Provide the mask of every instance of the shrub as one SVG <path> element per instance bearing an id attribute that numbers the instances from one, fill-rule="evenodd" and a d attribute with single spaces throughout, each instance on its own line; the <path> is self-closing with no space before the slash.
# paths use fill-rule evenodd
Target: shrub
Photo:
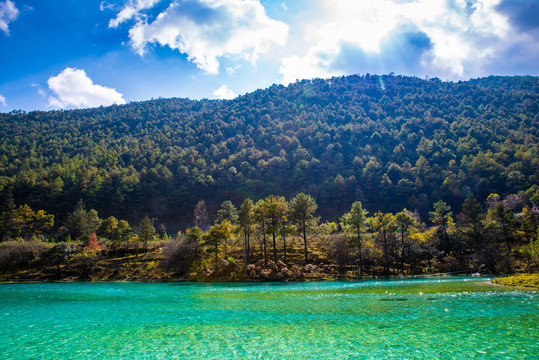
<path id="1" fill-rule="evenodd" d="M 198 242 L 191 237 L 182 237 L 184 238 L 170 240 L 165 245 L 163 249 L 164 265 L 167 269 L 172 271 L 181 276 L 185 275 L 191 267 L 196 257 L 198 250 Z"/>
<path id="2" fill-rule="evenodd" d="M 60 242 L 44 252 L 41 257 L 41 262 L 43 266 L 55 266 L 59 274 L 60 271 L 60 267 L 68 262 L 69 259 L 77 253 L 78 247 L 75 243 Z"/>
<path id="3" fill-rule="evenodd" d="M 48 248 L 49 244 L 38 241 L 18 241 L 14 240 L 0 243 L 0 264 L 3 274 L 11 267 L 15 268 L 28 267 L 39 258 L 44 251 Z"/>

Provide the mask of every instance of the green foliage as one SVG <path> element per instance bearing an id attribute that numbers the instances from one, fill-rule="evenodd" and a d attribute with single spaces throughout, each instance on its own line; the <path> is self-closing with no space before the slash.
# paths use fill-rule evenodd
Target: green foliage
<path id="1" fill-rule="evenodd" d="M 273 242 L 274 262 L 277 262 L 276 245 L 276 234 L 279 233 L 282 226 L 285 222 L 288 209 L 288 204 L 283 196 L 277 196 L 271 195 L 265 198 L 263 204 L 261 205 L 265 208 L 262 210 L 267 218 L 267 229 L 272 235 Z"/>
<path id="2" fill-rule="evenodd" d="M 226 240 L 230 237 L 232 230 L 231 224 L 226 220 L 221 223 L 217 225 L 211 226 L 208 232 L 204 234 L 203 238 L 205 245 L 209 247 L 207 251 L 215 254 L 215 264 L 217 264 L 219 248 L 220 244 L 224 244 L 224 255 L 226 259 Z"/>
<path id="3" fill-rule="evenodd" d="M 204 232 L 198 227 L 194 227 L 186 230 L 186 236 L 192 241 L 197 242 L 195 243 L 200 244 L 203 239 Z"/>
<path id="4" fill-rule="evenodd" d="M 445 229 L 452 220 L 452 215 L 451 208 L 452 207 L 442 200 L 438 200 L 434 205 L 434 210 L 429 213 L 430 221 L 444 229 Z"/>
<path id="5" fill-rule="evenodd" d="M 225 199 L 238 202 L 248 197 L 258 199 L 277 193 L 288 198 L 299 192 L 310 193 L 320 206 L 320 215 L 326 220 L 335 220 L 357 200 L 369 211 L 397 212 L 404 208 L 415 209 L 426 219 L 433 200 L 443 200 L 457 213 L 463 200 L 470 195 L 482 200 L 491 193 L 515 194 L 539 182 L 537 77 L 492 77 L 464 82 L 446 82 L 399 76 L 382 76 L 386 89 L 379 88 L 379 76 L 374 75 L 356 76 L 299 81 L 288 86 L 277 85 L 245 95 L 231 101 L 164 99 L 92 109 L 43 112 L 16 112 L 0 114 L 0 191 L 11 189 L 15 205 L 25 204 L 55 215 L 56 224 L 63 224 L 79 197 L 105 217 L 139 220 L 142 213 L 168 224 L 171 220 L 196 224 L 205 229 L 210 222 L 199 224 L 192 219 L 192 211 L 201 197 L 206 197 L 208 211 L 213 213 Z M 535 189 L 528 196 L 537 202 Z"/>
<path id="6" fill-rule="evenodd" d="M 368 211 L 363 209 L 361 202 L 357 201 L 352 204 L 351 211 L 341 216 L 341 221 L 344 228 L 345 232 L 349 237 L 351 246 L 356 248 L 359 256 L 360 276 L 363 276 L 363 262 L 362 239 L 362 233 L 366 226 L 365 225 L 367 219 Z M 338 259 L 339 266 L 342 267 L 343 262 L 346 257 L 345 254 L 347 253 L 346 249 L 341 242 L 336 242 L 334 248 L 334 255 L 336 259 Z"/>
<path id="7" fill-rule="evenodd" d="M 77 205 L 77 207 L 68 217 L 64 225 L 71 238 L 76 240 L 89 241 L 91 233 L 95 233 L 100 225 L 101 221 L 96 210 L 92 209 L 88 211 L 85 208 L 84 202 L 80 200 Z"/>
<path id="8" fill-rule="evenodd" d="M 263 252 L 264 264 L 260 271 L 267 271 L 266 235 L 273 235 L 274 265 L 278 260 L 276 237 L 282 236 L 286 261 L 286 236 L 296 229 L 304 244 L 288 243 L 295 262 L 302 249 L 307 264 L 307 241 L 313 243 L 312 260 L 327 250 L 343 272 L 359 256 L 361 272 L 380 274 L 479 269 L 489 271 L 536 269 L 537 213 L 532 207 L 539 202 L 538 77 L 492 77 L 455 83 L 409 77 L 368 75 L 300 81 L 288 86 L 276 85 L 229 101 L 165 99 L 83 110 L 0 114 L 0 236 L 3 241 L 15 238 L 74 239 L 88 243 L 95 232 L 110 251 L 83 255 L 75 265 L 88 265 L 84 273 L 96 275 L 93 266 L 105 256 L 129 256 L 130 246 L 139 254 L 139 240 L 147 244 L 156 234 L 151 219 L 159 218 L 162 238 L 168 228 L 174 231 L 196 225 L 185 233 L 190 242 L 204 245 L 217 255 L 221 250 L 235 252 L 242 243 L 233 237 L 236 220 L 243 234 L 244 271 Z M 344 234 L 326 224 L 319 230 L 317 212 L 327 223 L 341 218 Z M 156 271 L 140 258 L 132 268 Z M 36 263 L 35 259 L 9 263 L 11 267 Z M 128 221 L 118 219 L 128 219 L 140 229 L 135 237 Z M 367 209 L 373 216 L 365 222 Z M 247 200 L 243 202 L 238 213 L 234 205 Z M 141 249 L 143 258 L 151 249 Z M 481 207 L 486 199 L 488 213 Z"/>
<path id="9" fill-rule="evenodd" d="M 238 220 L 238 211 L 237 209 L 230 200 L 226 200 L 221 204 L 221 208 L 218 210 L 217 215 L 216 223 L 220 223 L 226 220 L 228 220 L 232 225 L 236 225 Z"/>
<path id="10" fill-rule="evenodd" d="M 317 210 L 318 206 L 314 198 L 310 195 L 302 193 L 298 193 L 290 202 L 289 209 L 290 207 L 290 216 L 293 222 L 297 223 L 297 230 L 303 233 L 304 247 L 304 263 L 307 264 L 308 260 L 307 229 L 316 223 L 313 213 Z"/>
<path id="11" fill-rule="evenodd" d="M 246 199 L 242 204 L 239 211 L 238 216 L 238 223 L 241 229 L 245 232 L 247 237 L 250 232 L 255 219 L 255 207 L 253 201 L 250 199 Z"/>
<path id="12" fill-rule="evenodd" d="M 244 227 L 243 234 L 226 220 L 204 232 L 198 227 L 190 228 L 171 241 L 147 243 L 143 229 L 147 228 L 149 239 L 155 232 L 148 217 L 141 219 L 140 236 L 131 236 L 129 224 L 109 217 L 102 222 L 99 229 L 104 234 L 117 234 L 118 240 L 98 239 L 94 232 L 86 243 L 60 243 L 56 245 L 39 241 L 7 241 L 0 243 L 0 262 L 5 278 L 46 278 L 71 277 L 79 279 L 104 279 L 159 276 L 164 277 L 177 276 L 185 278 L 204 280 L 220 279 L 240 280 L 242 264 L 245 278 L 273 280 L 299 278 L 305 273 L 312 277 L 340 274 L 347 276 L 383 275 L 466 272 L 494 273 L 514 269 L 520 273 L 538 270 L 539 213 L 528 202 L 510 194 L 505 197 L 489 196 L 488 216 L 475 199 L 470 198 L 465 201 L 462 213 L 457 214 L 455 223 L 448 221 L 445 231 L 436 223 L 430 228 L 418 222 L 419 216 L 405 209 L 395 214 L 378 211 L 368 218 L 360 202 L 353 203 L 349 213 L 342 215 L 341 230 L 336 223 L 327 222 L 315 227 L 317 219 L 312 216 L 317 204 L 309 200 L 309 196 L 300 194 L 289 203 L 281 196 L 269 196 L 255 205 L 249 200 L 244 201 L 240 210 L 238 228 Z M 303 251 L 304 239 L 290 238 L 287 249 L 286 236 L 296 233 L 297 228 L 309 229 L 310 241 L 310 263 L 297 273 L 299 263 L 304 262 Z M 274 240 L 273 261 L 266 261 L 266 254 L 250 251 L 248 237 L 252 233 L 260 250 L 266 235 L 270 234 Z M 286 221 L 294 209 L 290 204 L 309 204 L 307 214 L 295 219 L 310 219 L 310 226 L 292 225 Z M 444 203 L 437 203 L 433 220 L 447 216 L 450 210 Z M 282 236 L 284 252 L 277 252 L 276 242 L 277 235 Z M 135 244 L 136 256 L 129 254 L 129 242 Z M 139 239 L 147 245 L 139 250 Z M 100 246 L 104 246 L 109 251 L 102 251 Z M 201 245 L 206 251 L 197 251 Z"/>
<path id="13" fill-rule="evenodd" d="M 60 266 L 67 264 L 71 257 L 77 253 L 78 246 L 72 243 L 61 242 L 56 244 L 51 248 L 47 250 L 42 254 L 41 258 L 41 262 L 45 265 L 54 265 L 56 268 L 58 274 L 60 274 Z"/>
<path id="14" fill-rule="evenodd" d="M 147 216 L 143 217 L 145 218 L 142 218 L 139 224 L 139 237 L 140 239 L 145 245 L 147 248 L 148 241 L 153 240 L 154 237 L 156 233 L 156 229 L 153 225 L 153 221 Z"/>
<path id="15" fill-rule="evenodd" d="M 119 225 L 118 221 L 113 215 L 102 221 L 98 229 L 97 230 L 97 235 L 110 239 L 117 239 L 119 235 L 118 232 L 118 225 Z"/>
<path id="16" fill-rule="evenodd" d="M 367 220 L 368 211 L 364 210 L 362 206 L 361 202 L 357 201 L 352 204 L 350 212 L 346 213 L 341 217 L 341 221 L 345 229 L 349 230 L 354 235 L 352 243 L 356 246 L 361 243 L 361 234 L 365 226 L 366 218 Z"/>

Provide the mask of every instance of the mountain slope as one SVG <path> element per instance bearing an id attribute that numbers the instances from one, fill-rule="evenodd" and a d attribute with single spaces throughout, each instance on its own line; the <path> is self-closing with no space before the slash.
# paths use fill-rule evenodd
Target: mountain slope
<path id="1" fill-rule="evenodd" d="M 538 100 L 539 79 L 535 77 L 492 77 L 456 83 L 407 77 L 366 75 L 297 82 L 286 87 L 278 85 L 227 101 L 161 99 L 124 105 L 82 110 L 0 114 L 0 188 L 4 193 L 11 189 L 17 204 L 29 203 L 33 208 L 45 209 L 63 219 L 81 198 L 102 217 L 112 215 L 133 220 L 148 214 L 174 226 L 190 222 L 196 201 L 204 198 L 212 214 L 224 199 L 237 203 L 249 196 L 255 200 L 270 194 L 292 196 L 301 191 L 315 195 L 322 217 L 336 219 L 356 200 L 362 201 L 368 210 L 397 211 L 405 207 L 419 210 L 424 216 L 436 200 L 443 199 L 458 209 L 465 197 L 472 194 L 481 202 L 491 193 L 516 193 L 539 183 L 538 139 L 539 135 Z"/>

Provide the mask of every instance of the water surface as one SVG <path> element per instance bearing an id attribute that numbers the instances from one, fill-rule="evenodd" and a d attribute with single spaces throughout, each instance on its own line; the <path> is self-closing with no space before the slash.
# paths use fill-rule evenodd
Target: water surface
<path id="1" fill-rule="evenodd" d="M 517 290 L 485 284 L 485 279 L 469 278 L 433 278 L 383 281 L 229 284 L 133 283 L 0 284 L 0 353 L 3 359 L 295 359 L 379 359 L 384 358 L 407 359 L 539 359 L 539 309 L 538 294 L 534 291 Z"/>

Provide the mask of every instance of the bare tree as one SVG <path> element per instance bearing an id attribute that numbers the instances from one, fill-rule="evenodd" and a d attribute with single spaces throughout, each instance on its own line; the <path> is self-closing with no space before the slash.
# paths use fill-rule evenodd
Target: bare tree
<path id="1" fill-rule="evenodd" d="M 207 211 L 207 208 L 204 200 L 199 200 L 195 207 L 194 212 L 195 222 L 195 226 L 196 226 L 205 231 L 207 231 L 209 227 L 209 223 Z"/>

